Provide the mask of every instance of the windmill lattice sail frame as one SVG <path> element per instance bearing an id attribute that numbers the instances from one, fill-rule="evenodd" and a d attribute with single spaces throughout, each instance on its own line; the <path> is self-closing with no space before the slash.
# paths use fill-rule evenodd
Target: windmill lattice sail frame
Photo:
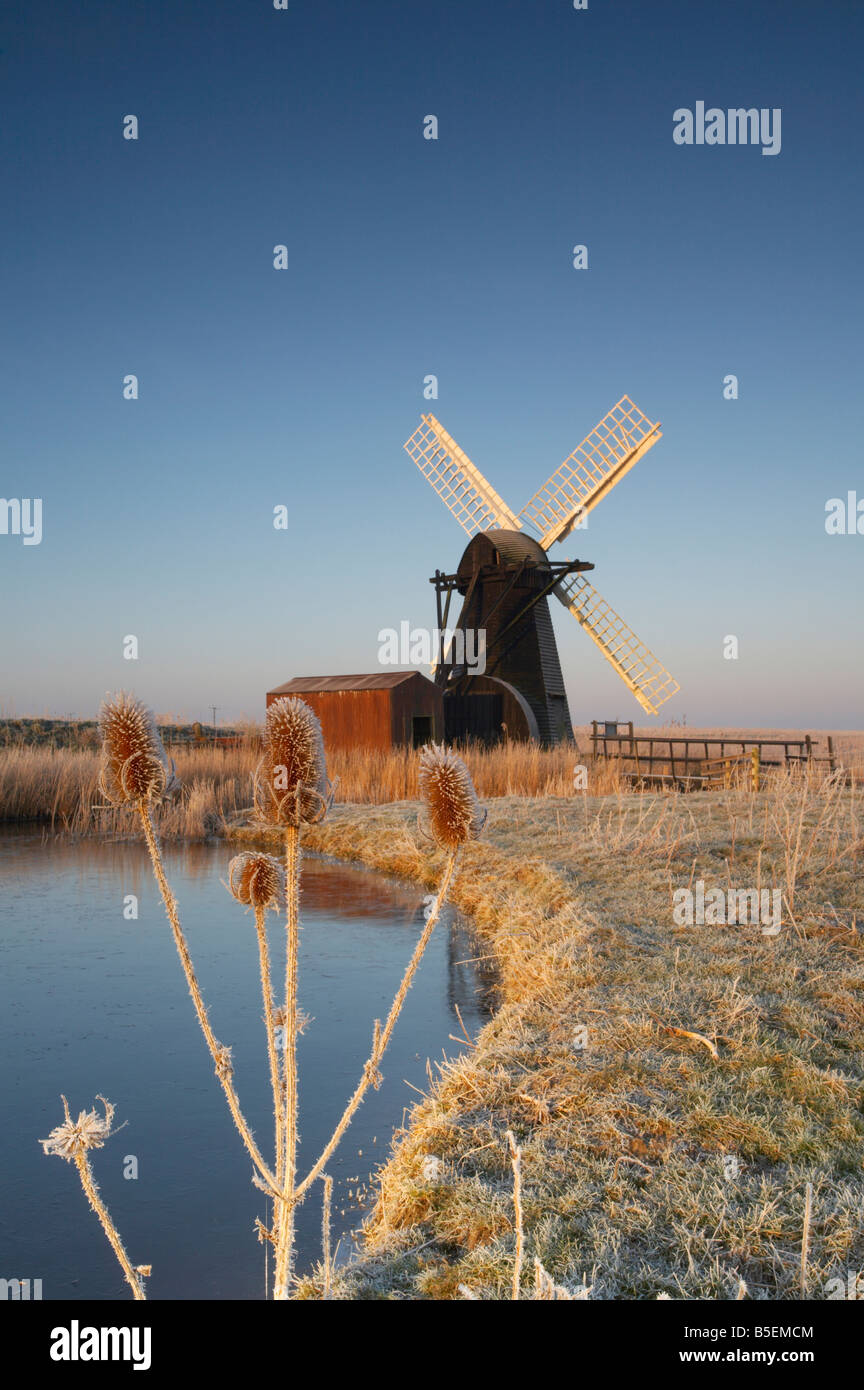
<path id="1" fill-rule="evenodd" d="M 424 415 L 420 426 L 404 445 L 405 450 L 469 536 L 496 527 L 503 529 L 521 529 L 521 523 L 458 445 L 433 416 Z"/>
<path id="2" fill-rule="evenodd" d="M 659 423 L 647 417 L 626 394 L 620 399 L 517 514 L 513 512 L 434 415 L 422 415 L 421 424 L 404 445 L 406 451 L 470 538 L 494 530 L 517 532 L 523 530 L 536 536 L 543 551 L 567 536 L 581 516 L 593 509 L 663 435 Z M 654 715 L 681 687 L 614 609 L 581 574 L 571 574 L 551 590 L 590 637 L 645 711 Z"/>
<path id="3" fill-rule="evenodd" d="M 588 634 L 646 712 L 652 715 L 681 688 L 654 654 L 636 635 L 597 590 L 580 573 L 566 577 L 555 589 L 556 595 Z"/>
<path id="4" fill-rule="evenodd" d="M 566 536 L 580 514 L 590 511 L 661 437 L 660 424 L 651 420 L 625 395 L 598 424 L 521 510 L 519 518 L 537 528 L 544 549 Z"/>

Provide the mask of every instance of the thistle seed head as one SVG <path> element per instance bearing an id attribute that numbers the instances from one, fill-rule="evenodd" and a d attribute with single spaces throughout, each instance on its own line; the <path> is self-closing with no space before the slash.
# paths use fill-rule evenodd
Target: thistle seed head
<path id="1" fill-rule="evenodd" d="M 442 847 L 452 850 L 470 840 L 477 839 L 486 821 L 486 812 L 481 808 L 468 770 L 461 758 L 442 746 L 431 744 L 421 751 L 419 773 L 419 788 L 427 810 L 432 833 Z"/>
<path id="2" fill-rule="evenodd" d="M 54 1128 L 46 1140 L 40 1140 L 45 1154 L 55 1154 L 69 1162 L 84 1154 L 87 1150 L 101 1147 L 112 1132 L 111 1128 L 115 1107 L 102 1097 L 97 1097 L 104 1107 L 104 1117 L 95 1110 L 80 1112 L 77 1121 L 72 1120 L 65 1096 L 62 1096 L 66 1122 Z"/>
<path id="3" fill-rule="evenodd" d="M 99 717 L 99 725 L 102 738 L 102 761 L 100 773 L 100 786 L 107 800 L 115 806 L 159 799 L 173 789 L 175 782 L 173 763 L 168 759 L 151 712 L 145 705 L 126 692 L 120 692 L 102 702 Z"/>
<path id="4" fill-rule="evenodd" d="M 276 701 L 267 708 L 263 756 L 256 770 L 254 781 L 254 799 L 259 818 L 265 823 L 287 826 L 322 820 L 333 798 L 327 778 L 323 737 L 318 719 L 308 705 L 297 697 L 285 697 Z"/>
<path id="5" fill-rule="evenodd" d="M 231 859 L 229 866 L 229 890 L 239 903 L 256 908 L 279 910 L 284 900 L 285 890 L 285 873 L 279 862 L 273 857 L 262 852 L 244 852 Z"/>

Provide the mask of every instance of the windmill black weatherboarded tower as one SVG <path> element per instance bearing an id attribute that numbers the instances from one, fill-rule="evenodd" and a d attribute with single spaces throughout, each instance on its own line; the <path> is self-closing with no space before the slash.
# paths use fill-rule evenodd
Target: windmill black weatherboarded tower
<path id="1" fill-rule="evenodd" d="M 444 690 L 446 738 L 493 742 L 506 735 L 554 744 L 574 737 L 547 599 L 552 593 L 580 623 L 646 711 L 654 714 L 680 687 L 583 575 L 594 566 L 584 561 L 551 561 L 547 552 L 552 544 L 565 538 L 661 436 L 659 423 L 651 423 L 625 395 L 516 516 L 433 416 L 426 416 L 404 448 L 471 538 L 455 573 L 435 572 L 438 628 L 455 634 L 436 669 L 435 678 Z M 476 650 L 464 637 L 486 630 L 485 671 L 477 675 Z M 453 629 L 448 628 L 451 599 L 458 592 L 463 604 Z"/>

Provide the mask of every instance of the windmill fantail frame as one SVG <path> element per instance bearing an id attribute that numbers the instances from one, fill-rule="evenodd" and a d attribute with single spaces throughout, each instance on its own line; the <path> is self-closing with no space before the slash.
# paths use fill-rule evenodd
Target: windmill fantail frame
<path id="1" fill-rule="evenodd" d="M 574 738 L 548 602 L 553 594 L 585 630 L 646 712 L 654 714 L 680 687 L 656 657 L 584 577 L 594 566 L 586 561 L 553 561 L 548 557 L 551 546 L 567 538 L 581 518 L 593 509 L 661 437 L 660 423 L 651 421 L 624 395 L 516 515 L 432 414 L 427 415 L 403 447 L 471 538 L 454 573 L 437 570 L 430 582 L 435 586 L 439 631 L 446 631 L 452 594 L 458 593 L 463 604 L 454 630 L 486 630 L 486 672 L 479 676 L 452 660 L 453 642 L 434 672 L 444 696 L 446 738 L 494 741 L 506 734 L 552 744 Z"/>

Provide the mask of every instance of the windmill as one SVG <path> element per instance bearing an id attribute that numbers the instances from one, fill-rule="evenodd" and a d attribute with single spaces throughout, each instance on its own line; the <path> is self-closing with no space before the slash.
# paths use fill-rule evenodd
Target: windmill
<path id="1" fill-rule="evenodd" d="M 552 744 L 573 737 L 560 663 L 547 600 L 553 594 L 585 630 L 646 712 L 655 714 L 680 686 L 586 578 L 589 562 L 549 560 L 550 546 L 565 539 L 571 531 L 661 437 L 661 431 L 624 395 L 518 513 L 514 514 L 434 416 L 428 414 L 403 447 L 471 538 L 454 573 L 437 571 L 431 582 L 435 585 L 439 631 L 446 632 L 453 592 L 459 593 L 463 604 L 448 647 L 435 671 L 435 681 L 444 688 L 447 737 L 474 737 L 494 742 L 504 724 L 510 733 Z M 486 630 L 485 671 L 466 659 L 466 634 Z"/>

